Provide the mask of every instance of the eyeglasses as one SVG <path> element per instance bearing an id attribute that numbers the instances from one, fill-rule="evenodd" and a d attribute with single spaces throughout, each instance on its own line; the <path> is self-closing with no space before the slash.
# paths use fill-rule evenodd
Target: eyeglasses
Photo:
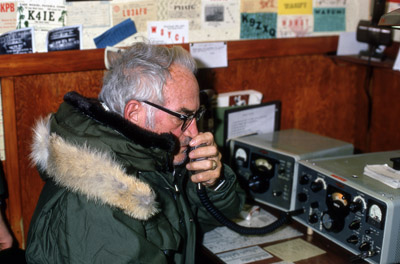
<path id="1" fill-rule="evenodd" d="M 202 106 L 194 113 L 189 115 L 182 114 L 168 109 L 161 106 L 147 101 L 142 101 L 145 103 L 151 106 L 163 111 L 180 119 L 183 120 L 182 126 L 181 127 L 181 131 L 185 131 L 190 125 L 192 123 L 193 119 L 196 119 L 196 121 L 199 121 L 205 113 L 206 109 Z"/>

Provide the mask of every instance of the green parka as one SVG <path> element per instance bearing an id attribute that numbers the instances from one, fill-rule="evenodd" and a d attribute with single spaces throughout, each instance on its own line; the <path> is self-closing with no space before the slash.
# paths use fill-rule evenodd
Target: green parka
<path id="1" fill-rule="evenodd" d="M 67 93 L 58 111 L 36 124 L 33 148 L 31 157 L 35 163 L 45 183 L 30 225 L 27 242 L 26 257 L 28 263 L 158 263 L 195 263 L 196 244 L 200 241 L 196 234 L 209 230 L 219 224 L 203 209 L 196 193 L 196 185 L 189 180 L 189 172 L 182 168 L 175 168 L 171 165 L 176 144 L 175 138 L 170 134 L 157 134 L 141 129 L 119 116 L 106 110 L 98 100 L 83 97 L 76 93 Z M 234 217 L 240 210 L 244 202 L 244 194 L 237 184 L 235 174 L 225 165 L 223 171 L 227 181 L 219 191 L 207 190 L 208 194 L 213 204 L 229 217 Z"/>

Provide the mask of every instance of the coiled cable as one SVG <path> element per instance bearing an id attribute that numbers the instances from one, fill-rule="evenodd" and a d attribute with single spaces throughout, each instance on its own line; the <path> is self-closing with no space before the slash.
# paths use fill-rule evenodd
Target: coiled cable
<path id="1" fill-rule="evenodd" d="M 247 227 L 239 225 L 229 219 L 221 212 L 214 206 L 207 195 L 205 188 L 202 184 L 198 184 L 197 193 L 200 200 L 203 205 L 206 209 L 219 223 L 240 234 L 249 235 L 262 235 L 270 233 L 274 231 L 285 224 L 289 223 L 291 219 L 291 215 L 303 213 L 305 211 L 302 209 L 291 212 L 284 213 L 282 212 L 276 221 L 266 226 L 262 227 Z"/>

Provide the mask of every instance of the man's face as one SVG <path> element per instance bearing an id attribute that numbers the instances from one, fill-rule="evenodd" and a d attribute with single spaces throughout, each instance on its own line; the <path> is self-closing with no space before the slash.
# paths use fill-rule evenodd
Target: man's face
<path id="1" fill-rule="evenodd" d="M 200 105 L 199 98 L 199 89 L 197 81 L 194 75 L 186 69 L 178 65 L 173 65 L 171 68 L 171 78 L 167 80 L 164 89 L 164 107 L 179 113 L 188 115 L 197 111 Z M 183 121 L 178 118 L 160 110 L 156 110 L 154 117 L 155 125 L 153 131 L 157 133 L 161 133 L 170 132 L 178 138 L 180 143 L 180 148 L 178 153 L 174 156 L 173 165 L 181 165 L 186 159 L 187 155 L 186 150 L 191 139 L 198 135 L 198 131 L 195 119 L 185 131 L 181 131 Z"/>

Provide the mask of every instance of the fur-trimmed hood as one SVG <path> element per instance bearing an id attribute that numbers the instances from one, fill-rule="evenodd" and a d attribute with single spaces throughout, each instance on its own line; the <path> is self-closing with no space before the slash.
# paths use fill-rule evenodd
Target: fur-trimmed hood
<path id="1" fill-rule="evenodd" d="M 112 153 L 95 148 L 81 138 L 75 141 L 73 136 L 66 139 L 61 135 L 51 132 L 56 121 L 54 115 L 50 115 L 46 118 L 39 120 L 34 129 L 34 137 L 32 146 L 31 159 L 41 172 L 46 172 L 42 176 L 51 178 L 58 185 L 64 187 L 71 191 L 84 195 L 91 200 L 121 209 L 128 215 L 136 219 L 145 220 L 157 213 L 157 206 L 155 200 L 155 194 L 148 184 L 135 177 L 127 174 L 122 165 L 113 158 Z M 98 100 L 85 98 L 75 93 L 66 94 L 65 100 L 74 110 L 84 114 L 85 118 L 89 117 L 101 126 L 109 127 L 120 139 L 121 145 L 133 145 L 141 144 L 141 148 L 152 154 L 152 149 L 163 149 L 163 153 L 167 153 L 165 157 L 171 156 L 171 152 L 175 147 L 173 138 L 169 134 L 157 135 L 133 126 L 124 119 L 103 109 Z M 157 170 L 167 167 L 167 158 L 162 158 L 163 162 L 156 163 L 150 155 L 148 162 L 154 165 Z M 135 137 L 139 137 L 135 143 L 126 143 Z M 71 116 L 67 110 L 66 116 Z M 78 113 L 78 118 L 83 116 Z M 112 148 L 116 144 L 110 144 Z M 144 162 L 134 162 L 138 164 Z M 158 148 L 154 147 L 158 144 Z M 140 157 L 140 161 L 144 158 Z"/>
<path id="2" fill-rule="evenodd" d="M 67 142 L 55 133 L 49 134 L 48 118 L 39 121 L 36 126 L 34 132 L 34 141 L 32 149 L 31 158 L 40 171 L 45 171 L 48 176 L 58 185 L 64 187 L 73 192 L 76 192 L 84 195 L 90 200 L 106 204 L 120 209 L 130 216 L 137 219 L 144 220 L 149 218 L 157 212 L 155 199 L 155 195 L 149 185 L 132 176 L 127 175 L 121 166 L 106 153 L 102 153 L 92 149 L 87 146 L 78 146 Z"/>

